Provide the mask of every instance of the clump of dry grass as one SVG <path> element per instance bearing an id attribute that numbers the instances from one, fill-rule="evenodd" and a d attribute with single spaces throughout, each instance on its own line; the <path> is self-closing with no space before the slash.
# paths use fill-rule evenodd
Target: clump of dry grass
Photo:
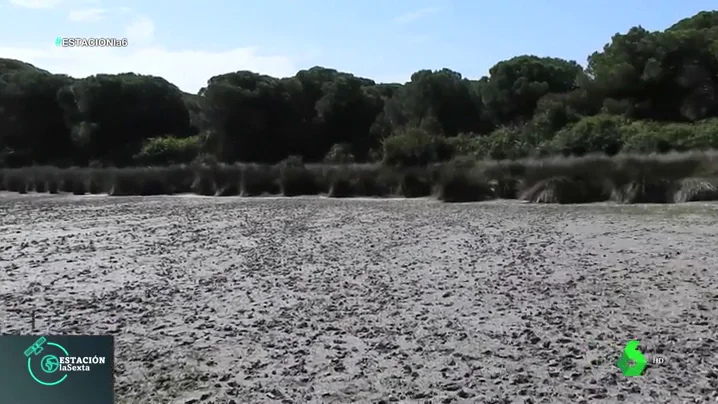
<path id="1" fill-rule="evenodd" d="M 217 194 L 218 190 L 217 184 L 215 182 L 215 176 L 218 168 L 214 165 L 197 164 L 193 167 L 194 175 L 195 173 L 194 180 L 191 186 L 193 193 L 205 196 L 213 196 Z"/>
<path id="2" fill-rule="evenodd" d="M 485 171 L 471 161 L 463 160 L 455 160 L 447 164 L 442 170 L 439 176 L 436 191 L 438 199 L 445 202 L 471 202 L 488 200 L 496 197 L 489 180 L 486 176 Z"/>
<path id="3" fill-rule="evenodd" d="M 643 177 L 624 184 L 621 184 L 614 187 L 610 199 L 615 202 L 627 204 L 644 203 L 668 203 L 672 202 L 672 191 L 675 187 L 675 182 L 670 180 Z"/>
<path id="4" fill-rule="evenodd" d="M 400 176 L 399 185 L 396 193 L 401 196 L 408 198 L 414 198 L 427 197 L 431 195 L 433 191 L 433 184 L 431 176 L 428 169 L 421 167 L 404 169 Z"/>
<path id="5" fill-rule="evenodd" d="M 522 186 L 522 180 L 525 176 L 528 165 L 526 161 L 500 160 L 502 161 L 483 161 L 479 162 L 478 166 L 489 183 L 496 197 L 502 199 L 517 199 L 519 196 L 519 191 Z"/>
<path id="6" fill-rule="evenodd" d="M 522 193 L 521 199 L 533 203 L 543 203 L 574 204 L 598 202 L 607 200 L 609 196 L 600 184 L 595 183 L 579 178 L 573 178 L 566 176 L 559 176 L 542 180 L 536 183 Z"/>
<path id="7" fill-rule="evenodd" d="M 328 196 L 336 198 L 345 198 L 354 196 L 354 188 L 352 187 L 351 174 L 350 170 L 339 168 L 335 168 L 328 174 L 329 182 L 329 189 Z"/>
<path id="8" fill-rule="evenodd" d="M 214 180 L 216 191 L 214 196 L 238 196 L 241 192 L 242 168 L 240 164 L 237 163 L 233 164 L 219 164 L 214 173 Z"/>
<path id="9" fill-rule="evenodd" d="M 169 184 L 168 192 L 171 194 L 187 194 L 192 192 L 192 187 L 195 177 L 195 171 L 191 166 L 183 164 L 179 164 L 177 165 L 173 165 L 165 168 L 164 173 L 165 177 Z"/>
<path id="10" fill-rule="evenodd" d="M 140 168 L 126 168 L 113 170 L 111 177 L 111 184 L 108 194 L 112 196 L 131 196 L 135 195 L 146 196 L 172 194 L 172 189 L 171 184 L 168 178 L 169 169 L 158 167 L 144 167 Z"/>
<path id="11" fill-rule="evenodd" d="M 91 194 L 102 194 L 109 193 L 112 186 L 110 170 L 106 169 L 96 168 L 97 169 L 90 168 L 87 172 L 87 191 Z"/>
<path id="12" fill-rule="evenodd" d="M 319 195 L 321 188 L 321 183 L 317 172 L 313 172 L 309 169 L 297 158 L 290 158 L 279 164 L 279 183 L 282 195 L 290 197 L 294 196 L 309 195 Z"/>
<path id="13" fill-rule="evenodd" d="M 387 197 L 395 194 L 398 190 L 400 186 L 400 179 L 398 173 L 380 165 L 374 164 L 353 164 L 344 166 L 334 166 L 327 176 L 329 184 L 328 195 L 331 197 Z"/>
<path id="14" fill-rule="evenodd" d="M 4 187 L 7 191 L 14 192 L 22 194 L 26 194 L 28 191 L 27 179 L 28 181 L 27 174 L 21 169 L 10 169 L 5 172 L 4 179 Z"/>
<path id="15" fill-rule="evenodd" d="M 259 196 L 267 194 L 272 195 L 280 194 L 279 177 L 278 170 L 273 166 L 262 164 L 244 164 L 241 169 L 240 195 L 244 197 Z"/>
<path id="16" fill-rule="evenodd" d="M 85 195 L 87 191 L 89 179 L 87 175 L 87 169 L 83 169 L 78 167 L 73 167 L 61 171 L 59 191 L 65 193 L 71 193 L 75 195 Z"/>
<path id="17" fill-rule="evenodd" d="M 332 197 L 377 197 L 400 196 L 409 198 L 436 195 L 445 202 L 479 201 L 494 198 L 521 198 L 532 202 L 553 203 L 588 203 L 611 199 L 623 203 L 666 203 L 696 200 L 718 200 L 718 169 L 718 152 L 693 152 L 662 155 L 622 155 L 611 157 L 594 155 L 584 157 L 529 159 L 509 161 L 477 161 L 466 157 L 422 167 L 391 168 L 380 164 L 306 165 L 298 158 L 290 158 L 278 165 L 197 163 L 164 167 L 104 168 L 99 167 L 62 169 L 53 167 L 32 167 L 0 170 L 0 189 L 15 192 L 67 192 L 76 194 L 145 195 L 192 193 L 211 196 L 308 195 L 327 194 Z"/>
<path id="18" fill-rule="evenodd" d="M 677 182 L 673 195 L 673 199 L 672 202 L 677 203 L 696 201 L 713 201 L 718 200 L 718 186 L 716 186 L 718 179 L 698 178 L 685 178 Z"/>

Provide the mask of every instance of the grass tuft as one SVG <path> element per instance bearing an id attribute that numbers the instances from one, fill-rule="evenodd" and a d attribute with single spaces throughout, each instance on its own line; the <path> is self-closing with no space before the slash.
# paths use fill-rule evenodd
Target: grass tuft
<path id="1" fill-rule="evenodd" d="M 543 203 L 574 204 L 600 202 L 607 200 L 609 196 L 604 190 L 603 186 L 599 184 L 579 178 L 573 178 L 565 176 L 553 177 L 538 182 L 523 192 L 520 199 L 533 203 Z"/>
<path id="2" fill-rule="evenodd" d="M 24 173 L 22 169 L 11 169 L 6 173 L 5 180 L 5 187 L 8 191 L 15 192 L 22 194 L 26 194 L 28 192 L 27 177 L 26 173 Z"/>
<path id="3" fill-rule="evenodd" d="M 241 172 L 240 195 L 244 197 L 267 195 L 275 195 L 280 194 L 279 178 L 279 174 L 276 168 L 269 165 L 259 164 L 247 164 L 242 166 Z"/>
<path id="4" fill-rule="evenodd" d="M 74 167 L 60 171 L 60 180 L 59 191 L 63 193 L 70 193 L 76 195 L 83 195 L 87 194 L 87 191 L 89 178 L 86 174 L 88 171 L 78 167 Z"/>
<path id="5" fill-rule="evenodd" d="M 279 170 L 280 174 L 279 183 L 282 195 L 289 197 L 307 195 L 318 195 L 322 187 L 316 172 L 312 172 L 303 164 L 300 161 L 288 160 L 280 164 Z"/>
<path id="6" fill-rule="evenodd" d="M 678 203 L 699 200 L 718 200 L 718 150 L 660 155 L 620 155 L 613 157 L 594 155 L 582 157 L 490 161 L 461 157 L 446 163 L 437 163 L 422 167 L 390 167 L 379 164 L 305 164 L 298 158 L 292 157 L 277 165 L 253 164 L 222 164 L 211 161 L 164 167 L 103 168 L 97 167 L 64 169 L 40 166 L 0 169 L 0 190 L 22 193 L 33 192 L 124 195 L 154 195 L 192 193 L 210 196 L 311 195 L 327 194 L 331 197 L 381 197 L 400 196 L 411 198 L 435 195 L 444 202 L 470 202 L 495 198 L 522 199 L 537 203 L 587 203 L 611 200 L 622 203 Z"/>
<path id="7" fill-rule="evenodd" d="M 397 194 L 407 198 L 414 198 L 427 197 L 431 195 L 433 190 L 432 177 L 426 168 L 411 168 L 405 170 L 401 175 L 401 177 Z"/>
<path id="8" fill-rule="evenodd" d="M 474 165 L 463 161 L 449 163 L 438 178 L 437 192 L 437 196 L 439 200 L 446 202 L 471 202 L 488 200 L 495 198 L 495 194 L 488 180 L 485 176 L 484 172 Z"/>
<path id="9" fill-rule="evenodd" d="M 610 199 L 615 202 L 627 204 L 646 203 L 659 203 L 657 204 L 669 203 L 673 201 L 673 192 L 676 182 L 672 180 L 643 177 L 642 178 L 620 185 L 614 187 Z"/>
<path id="10" fill-rule="evenodd" d="M 695 201 L 714 201 L 718 200 L 718 186 L 716 186 L 718 179 L 696 178 L 684 178 L 677 183 L 676 189 L 673 195 L 673 203 L 681 203 Z"/>
<path id="11" fill-rule="evenodd" d="M 220 164 L 217 168 L 214 175 L 216 192 L 215 190 L 215 196 L 237 196 L 241 194 L 242 166 L 239 164 Z"/>
<path id="12" fill-rule="evenodd" d="M 198 164 L 194 166 L 194 180 L 191 186 L 193 193 L 205 196 L 213 196 L 217 194 L 218 190 L 217 184 L 215 182 L 215 177 L 216 173 L 219 168 L 218 166 L 210 165 Z"/>

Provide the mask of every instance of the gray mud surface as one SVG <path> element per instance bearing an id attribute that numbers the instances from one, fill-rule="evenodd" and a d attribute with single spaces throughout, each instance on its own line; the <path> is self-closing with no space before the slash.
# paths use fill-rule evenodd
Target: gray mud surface
<path id="1" fill-rule="evenodd" d="M 436 403 L 673 403 L 714 401 L 718 390 L 718 204 L 696 204 L 661 206 L 540 206 L 509 202 L 449 205 L 427 200 L 254 199 L 185 197 L 118 198 L 59 196 L 24 196 L 0 195 L 0 325 L 2 333 L 108 333 L 116 335 L 117 391 L 121 403 L 376 403 L 381 402 Z M 629 339 L 638 339 L 650 362 L 655 357 L 666 359 L 663 365 L 651 366 L 643 377 L 622 377 L 615 364 Z M 39 312 L 35 330 L 31 329 L 30 312 Z"/>

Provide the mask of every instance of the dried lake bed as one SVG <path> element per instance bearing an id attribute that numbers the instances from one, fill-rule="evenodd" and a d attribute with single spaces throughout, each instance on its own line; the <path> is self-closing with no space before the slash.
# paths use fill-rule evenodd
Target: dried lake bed
<path id="1" fill-rule="evenodd" d="M 0 193 L 0 327 L 2 334 L 112 334 L 116 336 L 116 381 L 119 403 L 377 403 L 381 402 L 576 403 L 649 403 L 712 402 L 718 394 L 718 203 L 692 203 L 676 205 L 533 205 L 510 201 L 446 205 L 429 199 L 391 200 L 304 198 L 109 197 L 99 196 L 23 195 Z M 644 377 L 623 377 L 615 364 L 627 340 L 638 339 L 648 359 L 661 358 L 665 363 L 650 366 Z M 38 312 L 33 331 L 31 312 Z"/>

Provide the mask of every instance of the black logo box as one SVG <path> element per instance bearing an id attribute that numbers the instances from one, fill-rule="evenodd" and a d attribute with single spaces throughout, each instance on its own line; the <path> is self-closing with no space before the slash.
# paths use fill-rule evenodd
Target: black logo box
<path id="1" fill-rule="evenodd" d="M 79 335 L 75 336 L 59 335 L 1 335 L 0 343 L 0 402 L 16 404 L 114 404 L 114 336 Z"/>

